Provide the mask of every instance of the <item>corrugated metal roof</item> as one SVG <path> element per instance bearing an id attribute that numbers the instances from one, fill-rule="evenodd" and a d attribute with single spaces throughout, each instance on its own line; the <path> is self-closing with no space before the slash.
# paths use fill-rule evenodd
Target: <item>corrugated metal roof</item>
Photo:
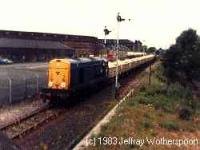
<path id="1" fill-rule="evenodd" d="M 40 49 L 73 49 L 68 46 L 60 42 L 56 41 L 37 40 L 23 39 L 7 38 L 0 38 L 0 48 L 23 48 Z"/>

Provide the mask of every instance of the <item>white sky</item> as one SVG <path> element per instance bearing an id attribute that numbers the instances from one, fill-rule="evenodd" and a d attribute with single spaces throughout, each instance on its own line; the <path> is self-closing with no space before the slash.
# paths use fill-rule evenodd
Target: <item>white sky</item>
<path id="1" fill-rule="evenodd" d="M 105 24 L 110 30 L 114 31 L 107 38 L 116 38 L 116 16 L 117 12 L 120 12 L 122 17 L 134 19 L 133 21 L 120 23 L 120 38 L 126 38 L 132 40 L 139 39 L 149 46 L 153 46 L 166 48 L 171 44 L 175 42 L 175 38 L 184 30 L 189 28 L 193 28 L 197 30 L 200 35 L 200 0 L 0 0 L 0 29 L 5 30 L 18 30 L 25 31 L 46 32 L 70 34 L 85 35 L 95 36 L 101 38 L 105 37 L 103 31 Z"/>

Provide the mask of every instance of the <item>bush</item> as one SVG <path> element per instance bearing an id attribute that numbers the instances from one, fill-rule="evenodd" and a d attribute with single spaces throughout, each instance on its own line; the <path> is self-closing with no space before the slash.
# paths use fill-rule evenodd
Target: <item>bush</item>
<path id="1" fill-rule="evenodd" d="M 191 89 L 187 88 L 188 87 L 183 87 L 183 86 L 177 83 L 173 83 L 175 84 L 170 84 L 170 86 L 168 88 L 167 92 L 167 96 L 171 97 L 175 97 L 183 99 L 192 99 L 192 93 Z"/>
<path id="2" fill-rule="evenodd" d="M 137 99 L 136 101 L 134 97 L 133 99 L 131 99 L 127 101 L 126 102 L 128 106 L 133 107 L 138 106 L 138 102 Z"/>
<path id="3" fill-rule="evenodd" d="M 142 94 L 140 96 L 139 94 L 136 98 L 137 101 L 141 104 L 149 105 L 147 104 L 153 104 L 154 100 L 152 96 L 146 96 Z"/>
<path id="4" fill-rule="evenodd" d="M 179 126 L 176 122 L 172 121 L 165 121 L 163 122 L 159 125 L 163 128 L 165 128 L 169 130 L 170 131 L 178 131 L 179 130 Z"/>
<path id="5" fill-rule="evenodd" d="M 183 119 L 184 120 L 191 120 L 192 116 L 192 112 L 191 108 L 187 107 L 182 107 L 181 109 L 180 107 L 179 114 L 179 118 Z"/>
<path id="6" fill-rule="evenodd" d="M 146 90 L 146 86 L 144 85 L 143 84 L 140 88 L 140 92 L 144 92 Z"/>
<path id="7" fill-rule="evenodd" d="M 160 110 L 162 110 L 166 112 L 172 112 L 174 109 L 173 110 L 174 104 L 176 101 L 174 101 L 174 100 L 167 97 L 163 95 L 158 95 L 158 96 L 154 98 L 155 103 L 154 101 L 154 103 L 155 109 Z"/>
<path id="8" fill-rule="evenodd" d="M 153 124 L 151 120 L 149 119 L 144 119 L 142 122 L 142 127 L 146 128 L 146 129 L 154 127 L 153 126 Z"/>

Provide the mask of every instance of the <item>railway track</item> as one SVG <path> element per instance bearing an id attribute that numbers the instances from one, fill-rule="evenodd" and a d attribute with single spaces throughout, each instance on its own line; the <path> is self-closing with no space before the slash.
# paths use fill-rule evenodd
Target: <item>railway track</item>
<path id="1" fill-rule="evenodd" d="M 46 103 L 45 103 L 38 108 L 31 111 L 27 113 L 22 114 L 10 121 L 0 126 L 0 130 L 7 135 L 10 139 L 14 139 L 20 137 L 21 137 L 21 135 L 25 134 L 32 129 L 36 128 L 37 127 L 41 124 L 43 123 L 54 116 L 56 114 L 51 113 L 49 109 L 49 105 Z"/>
<path id="2" fill-rule="evenodd" d="M 45 123 L 49 121 L 54 118 L 55 118 L 63 112 L 63 109 L 50 109 L 44 108 L 43 110 L 39 110 L 33 114 L 24 118 L 16 123 L 12 124 L 9 125 L 1 129 L 3 133 L 5 133 L 10 139 L 14 139 L 22 137 L 26 134 L 32 130 L 36 129 L 36 128 Z"/>
<path id="3" fill-rule="evenodd" d="M 43 111 L 49 108 L 49 105 L 46 103 L 40 106 L 40 107 L 28 112 L 29 113 L 25 113 L 21 115 L 20 115 L 17 117 L 8 122 L 4 122 L 6 123 L 0 125 L 0 130 L 4 130 L 4 129 L 9 127 L 10 126 L 15 125 L 13 124 L 17 124 L 19 123 L 25 119 L 26 119 L 33 116 L 34 115 Z"/>

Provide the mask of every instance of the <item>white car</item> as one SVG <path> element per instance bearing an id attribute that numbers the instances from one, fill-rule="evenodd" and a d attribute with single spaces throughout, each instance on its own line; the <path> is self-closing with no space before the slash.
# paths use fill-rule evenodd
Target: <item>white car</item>
<path id="1" fill-rule="evenodd" d="M 0 58 L 0 64 L 12 64 L 13 62 L 13 61 L 6 58 Z"/>
<path id="2" fill-rule="evenodd" d="M 12 64 L 13 62 L 13 61 L 6 58 L 2 60 L 4 61 L 8 64 Z"/>

